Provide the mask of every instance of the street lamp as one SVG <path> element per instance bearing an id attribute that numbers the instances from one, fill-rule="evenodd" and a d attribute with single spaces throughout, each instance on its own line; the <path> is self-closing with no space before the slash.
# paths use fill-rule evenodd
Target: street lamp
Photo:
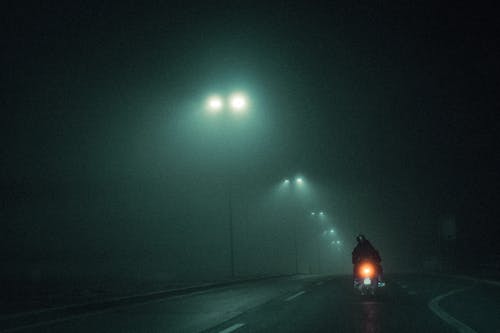
<path id="1" fill-rule="evenodd" d="M 240 92 L 236 92 L 227 97 L 223 97 L 220 95 L 212 95 L 208 97 L 205 103 L 205 107 L 211 115 L 216 115 L 226 110 L 226 105 L 228 105 L 231 111 L 236 114 L 240 114 L 246 112 L 249 106 L 249 102 L 247 96 Z M 232 195 L 231 186 L 229 186 L 229 241 L 230 255 L 231 277 L 235 276 L 234 247 L 234 239 Z"/>
<path id="2" fill-rule="evenodd" d="M 320 210 L 321 211 L 315 211 L 311 212 L 312 217 L 313 215 L 314 221 L 320 222 L 317 224 L 315 224 L 316 228 L 320 228 L 320 224 L 323 224 L 325 216 L 326 215 L 324 211 Z M 318 273 L 322 273 L 322 260 L 321 241 L 316 241 L 317 257 Z M 326 237 L 326 235 L 331 234 L 333 234 L 333 229 L 328 229 L 330 230 L 323 230 L 322 235 Z M 318 234 L 321 235 L 321 233 Z"/>
<path id="3" fill-rule="evenodd" d="M 293 239 L 295 256 L 295 268 L 296 274 L 298 274 L 299 268 L 298 269 L 299 264 L 298 263 L 298 237 L 297 233 L 298 225 L 296 217 L 292 220 L 294 221 L 293 226 L 293 231 L 294 235 Z M 301 177 L 296 177 L 293 182 L 288 178 L 287 178 L 283 181 L 283 185 L 286 185 L 287 189 L 292 183 L 294 185 L 293 188 L 298 187 L 302 187 L 304 184 L 304 179 Z"/>
<path id="4" fill-rule="evenodd" d="M 223 97 L 220 95 L 212 95 L 208 97 L 205 103 L 206 104 L 205 108 L 212 114 L 217 114 L 227 109 L 234 114 L 241 114 L 245 113 L 248 109 L 250 104 L 248 99 L 246 95 L 240 92 L 235 92 L 227 97 Z"/>
<path id="5" fill-rule="evenodd" d="M 312 211 L 311 214 L 311 216 L 318 216 L 320 219 L 324 217 L 325 215 L 324 211 L 318 211 L 320 212 Z"/>

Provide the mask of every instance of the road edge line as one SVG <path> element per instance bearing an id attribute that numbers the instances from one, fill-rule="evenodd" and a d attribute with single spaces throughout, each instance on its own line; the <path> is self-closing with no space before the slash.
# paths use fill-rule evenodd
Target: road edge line
<path id="1" fill-rule="evenodd" d="M 465 288 L 455 289 L 431 299 L 428 303 L 428 308 L 437 316 L 442 320 L 462 333 L 476 333 L 478 332 L 468 326 L 451 315 L 439 306 L 439 302 L 443 299 L 450 296 L 464 291 L 473 288 L 476 284 L 475 282 L 473 285 Z"/>
<path id="2" fill-rule="evenodd" d="M 240 328 L 246 325 L 245 323 L 237 323 L 223 330 L 219 331 L 219 333 L 229 333 L 235 331 Z"/>
<path id="3" fill-rule="evenodd" d="M 306 291 L 303 290 L 303 291 L 298 292 L 295 294 L 285 299 L 286 302 L 287 300 L 287 302 L 292 300 L 304 294 L 305 294 Z"/>
<path id="4" fill-rule="evenodd" d="M 465 280 L 472 281 L 479 283 L 487 284 L 500 287 L 500 280 L 483 279 L 471 276 L 465 275 L 444 274 L 442 273 L 424 273 L 424 275 L 435 276 L 450 278 Z"/>

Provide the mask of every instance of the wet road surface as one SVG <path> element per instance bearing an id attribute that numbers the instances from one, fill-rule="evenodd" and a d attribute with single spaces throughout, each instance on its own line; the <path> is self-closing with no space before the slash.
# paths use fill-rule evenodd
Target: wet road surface
<path id="1" fill-rule="evenodd" d="M 354 292 L 351 279 L 347 276 L 303 276 L 274 279 L 245 283 L 135 304 L 128 304 L 98 311 L 35 324 L 28 324 L 5 332 L 220 332 L 224 333 L 237 332 L 459 332 L 500 332 L 500 285 L 450 277 L 406 274 L 387 276 L 387 286 L 375 297 L 363 297 Z"/>

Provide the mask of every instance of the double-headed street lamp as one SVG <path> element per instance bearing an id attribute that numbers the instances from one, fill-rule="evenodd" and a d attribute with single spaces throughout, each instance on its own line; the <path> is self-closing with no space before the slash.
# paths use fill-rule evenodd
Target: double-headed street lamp
<path id="1" fill-rule="evenodd" d="M 205 104 L 205 108 L 208 113 L 212 115 L 217 115 L 229 110 L 232 114 L 239 115 L 246 113 L 249 107 L 249 101 L 246 95 L 241 92 L 235 92 L 226 97 L 219 95 L 212 95 L 207 98 Z M 229 192 L 229 237 L 230 259 L 231 277 L 235 276 L 234 247 L 234 237 L 232 199 L 232 192 L 230 187 Z"/>
<path id="2" fill-rule="evenodd" d="M 293 228 L 294 234 L 294 238 L 295 270 L 295 271 L 297 275 L 299 270 L 298 265 L 298 249 L 297 230 L 298 226 L 297 225 L 297 220 L 298 219 L 294 218 Z M 299 188 L 303 187 L 305 183 L 304 178 L 299 176 L 292 180 L 288 179 L 290 178 L 285 178 L 282 183 L 282 185 L 288 188 L 289 187 L 293 185 L 295 187 Z"/>
<path id="3" fill-rule="evenodd" d="M 317 216 L 321 218 L 325 216 L 325 213 L 323 211 L 315 212 L 317 211 L 312 211 L 311 214 L 311 216 L 315 217 L 316 216 Z"/>
<path id="4" fill-rule="evenodd" d="M 310 215 L 311 215 L 314 220 L 314 221 L 318 221 L 321 222 L 317 224 L 317 229 L 321 229 L 324 224 L 326 216 L 326 213 L 322 210 L 318 211 L 312 211 Z M 322 253 L 321 249 L 322 245 L 320 241 L 316 241 L 315 237 L 313 237 L 313 240 L 316 244 L 317 255 L 318 273 L 321 273 L 322 269 Z M 333 229 L 329 229 L 322 232 L 323 237 L 324 236 L 329 233 L 333 234 L 334 230 Z"/>
<path id="5" fill-rule="evenodd" d="M 228 96 L 229 97 L 224 97 L 220 95 L 213 95 L 208 97 L 206 101 L 206 110 L 213 115 L 221 113 L 226 110 L 230 110 L 234 114 L 240 114 L 245 113 L 248 109 L 249 105 L 249 101 L 247 97 L 244 93 L 240 92 L 235 92 Z"/>
<path id="6" fill-rule="evenodd" d="M 293 181 L 293 182 L 290 179 L 286 178 L 283 180 L 283 184 L 285 185 L 289 185 L 293 183 L 293 184 L 299 185 L 303 185 L 304 183 L 304 179 L 301 177 L 296 177 Z"/>

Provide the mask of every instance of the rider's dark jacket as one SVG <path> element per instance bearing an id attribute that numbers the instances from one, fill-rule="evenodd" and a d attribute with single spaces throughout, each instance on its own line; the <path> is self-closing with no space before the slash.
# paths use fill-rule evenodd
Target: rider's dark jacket
<path id="1" fill-rule="evenodd" d="M 353 264 L 357 264 L 359 262 L 364 259 L 370 259 L 376 262 L 376 263 L 380 263 L 381 262 L 381 258 L 378 252 L 368 240 L 363 240 L 357 244 L 352 253 L 352 262 Z"/>

